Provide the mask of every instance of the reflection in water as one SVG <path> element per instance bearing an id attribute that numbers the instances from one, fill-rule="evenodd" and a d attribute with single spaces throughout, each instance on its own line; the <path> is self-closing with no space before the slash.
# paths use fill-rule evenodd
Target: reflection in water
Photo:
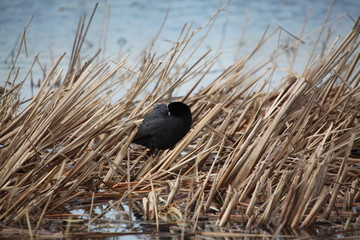
<path id="1" fill-rule="evenodd" d="M 270 226 L 265 226 L 252 229 L 246 229 L 246 223 L 239 221 L 230 221 L 227 227 L 221 228 L 216 225 L 214 220 L 210 219 L 194 221 L 187 221 L 184 226 L 184 222 L 173 223 L 159 222 L 158 229 L 155 221 L 144 220 L 143 211 L 140 201 L 133 201 L 126 204 L 120 204 L 114 205 L 112 199 L 109 204 L 100 203 L 101 201 L 106 202 L 106 199 L 96 199 L 95 202 L 100 202 L 91 209 L 91 206 L 84 203 L 76 210 L 72 210 L 70 214 L 78 215 L 77 219 L 83 219 L 77 224 L 72 224 L 72 231 L 76 234 L 76 230 L 84 231 L 86 229 L 99 234 L 99 236 L 107 236 L 111 239 L 124 239 L 121 237 L 126 237 L 126 239 L 152 239 L 156 236 L 162 239 L 181 239 L 180 236 L 184 236 L 187 239 L 193 239 L 218 237 L 216 239 L 233 239 L 259 237 L 262 239 L 272 239 L 275 237 L 278 239 L 284 239 L 298 237 L 315 237 L 319 239 L 326 238 L 353 236 L 359 235 L 360 231 L 344 231 L 333 225 L 324 223 L 318 224 L 310 228 L 300 229 L 283 228 L 280 232 Z M 58 231 L 66 226 L 59 224 L 59 221 L 55 221 L 58 229 L 52 229 Z M 76 206 L 69 206 L 69 209 L 74 209 Z"/>

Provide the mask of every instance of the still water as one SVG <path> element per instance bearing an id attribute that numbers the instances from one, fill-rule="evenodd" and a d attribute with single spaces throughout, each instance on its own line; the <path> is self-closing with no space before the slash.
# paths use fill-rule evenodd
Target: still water
<path id="1" fill-rule="evenodd" d="M 184 24 L 192 24 L 192 29 L 196 30 L 215 14 L 217 10 L 225 1 L 211 0 L 201 0 L 197 1 L 187 0 L 134 0 L 110 1 L 99 1 L 99 6 L 91 25 L 83 51 L 83 56 L 91 57 L 97 50 L 101 48 L 100 58 L 115 61 L 128 56 L 128 64 L 134 63 L 140 59 L 143 51 L 149 44 L 160 28 L 168 12 L 168 16 L 158 41 L 156 51 L 161 52 L 169 48 L 177 38 Z M 198 51 L 198 57 L 211 48 L 213 55 L 221 52 L 221 57 L 213 71 L 220 72 L 233 63 L 237 59 L 243 57 L 251 51 L 268 25 L 270 25 L 270 31 L 279 26 L 285 29 L 293 35 L 299 35 L 303 28 L 304 22 L 308 18 L 303 37 L 304 42 L 301 46 L 298 58 L 293 70 L 300 72 L 304 69 L 304 65 L 322 24 L 329 12 L 331 1 L 327 0 L 314 1 L 310 0 L 297 1 L 293 0 L 259 0 L 255 1 L 241 0 L 233 0 L 228 5 L 218 16 L 209 33 L 207 38 Z M 44 69 L 48 70 L 58 56 L 66 53 L 65 57 L 60 66 L 66 70 L 70 56 L 75 33 L 80 16 L 85 14 L 89 17 L 97 1 L 89 0 L 65 0 L 61 1 L 49 0 L 0 0 L 0 86 L 4 83 L 19 43 L 19 38 L 25 27 L 33 16 L 26 33 L 27 53 L 22 51 L 17 62 L 16 67 L 20 70 L 18 79 L 22 81 L 37 54 Z M 324 35 L 330 32 L 331 36 L 329 43 L 338 35 L 343 36 L 349 32 L 360 12 L 360 1 L 354 0 L 337 0 L 334 4 Z M 294 38 L 289 34 L 283 32 L 269 41 L 269 46 L 262 49 L 253 59 L 254 63 L 259 59 L 269 56 L 279 46 Z M 40 68 L 35 66 L 30 76 L 35 82 L 44 78 Z M 286 61 L 278 60 L 277 78 L 281 78 L 281 69 L 290 68 Z M 22 93 L 24 97 L 31 97 L 30 85 L 27 80 Z"/>

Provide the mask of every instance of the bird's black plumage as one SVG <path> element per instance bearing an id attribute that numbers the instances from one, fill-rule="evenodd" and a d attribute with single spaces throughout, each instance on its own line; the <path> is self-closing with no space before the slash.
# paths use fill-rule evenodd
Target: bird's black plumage
<path id="1" fill-rule="evenodd" d="M 137 132 L 133 140 L 133 143 L 139 144 L 152 149 L 167 149 L 173 147 L 177 143 L 187 134 L 191 127 L 192 121 L 192 115 L 189 107 L 185 103 L 179 102 L 172 102 L 167 106 L 163 104 L 156 105 L 153 110 L 145 115 L 144 119 L 139 127 Z"/>

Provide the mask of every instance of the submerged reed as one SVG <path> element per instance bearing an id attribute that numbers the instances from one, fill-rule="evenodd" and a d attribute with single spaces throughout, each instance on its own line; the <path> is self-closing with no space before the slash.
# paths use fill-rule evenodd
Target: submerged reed
<path id="1" fill-rule="evenodd" d="M 22 86 L 8 78 L 0 93 L 0 143 L 4 145 L 0 150 L 0 221 L 6 226 L 25 223 L 31 235 L 40 229 L 47 216 L 69 213 L 71 202 L 92 197 L 110 197 L 118 203 L 136 201 L 145 219 L 174 222 L 215 218 L 217 226 L 225 226 L 231 221 L 241 221 L 249 228 L 261 225 L 273 226 L 280 232 L 283 227 L 304 228 L 318 222 L 328 222 L 341 225 L 344 230 L 359 225 L 360 133 L 359 113 L 360 105 L 359 42 L 360 20 L 341 42 L 334 42 L 322 57 L 317 58 L 300 74 L 291 73 L 273 90 L 267 93 L 263 76 L 272 72 L 268 65 L 257 65 L 249 68 L 246 64 L 251 57 L 277 30 L 263 37 L 254 51 L 228 68 L 208 85 L 194 93 L 201 80 L 207 76 L 216 60 L 205 54 L 189 65 L 192 54 L 185 55 L 195 33 L 185 26 L 178 39 L 169 51 L 159 56 L 150 49 L 137 66 L 129 67 L 124 59 L 112 67 L 106 62 L 94 63 L 95 57 L 81 64 L 80 50 L 84 37 L 84 21 L 80 25 L 69 68 L 66 74 L 58 66 L 61 56 L 49 71 L 36 94 L 22 110 L 18 92 Z M 147 149 L 130 145 L 140 119 L 156 102 L 168 102 L 174 99 L 174 91 L 189 81 L 194 84 L 183 97 L 177 98 L 190 105 L 194 118 L 192 129 L 183 140 L 171 150 L 162 151 L 157 155 L 147 155 Z M 129 88 L 115 104 L 109 103 L 115 91 L 124 87 Z"/>

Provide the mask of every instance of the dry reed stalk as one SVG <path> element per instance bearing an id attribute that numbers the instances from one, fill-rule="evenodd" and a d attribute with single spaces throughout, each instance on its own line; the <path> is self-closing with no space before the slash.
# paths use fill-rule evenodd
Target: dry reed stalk
<path id="1" fill-rule="evenodd" d="M 21 112 L 17 95 L 21 86 L 12 83 L 9 78 L 0 93 L 0 143 L 5 145 L 0 150 L 0 220 L 7 225 L 22 222 L 28 224 L 29 235 L 33 236 L 42 227 L 38 216 L 43 219 L 73 200 L 86 196 L 88 189 L 92 189 L 92 203 L 97 196 L 107 197 L 104 193 L 94 190 L 101 187 L 120 203 L 127 200 L 142 201 L 145 214 L 149 219 L 156 219 L 157 227 L 164 216 L 197 221 L 215 211 L 218 225 L 222 227 L 241 216 L 250 228 L 259 225 L 273 225 L 280 231 L 284 226 L 307 227 L 324 218 L 328 221 L 346 221 L 346 226 L 359 223 L 358 213 L 350 215 L 346 212 L 359 205 L 359 156 L 352 153 L 359 148 L 360 136 L 359 111 L 360 107 L 359 66 L 358 67 L 360 19 L 341 43 L 334 43 L 321 59 L 313 60 L 301 75 L 290 74 L 272 92 L 264 93 L 266 84 L 260 81 L 274 69 L 263 62 L 250 68 L 245 64 L 279 28 L 269 34 L 265 32 L 255 49 L 247 56 L 224 71 L 211 83 L 194 94 L 195 89 L 211 70 L 217 56 L 211 58 L 208 51 L 196 60 L 192 61 L 196 48 L 204 39 L 194 44 L 195 50 L 186 56 L 195 34 L 186 26 L 170 50 L 158 56 L 148 51 L 138 65 L 130 69 L 124 59 L 111 69 L 106 63 L 92 63 L 98 53 L 87 63 L 81 64 L 80 51 L 87 29 L 83 19 L 80 23 L 68 71 L 64 77 L 59 65 L 63 56 L 59 57 L 48 73 L 37 93 Z M 148 156 L 145 149 L 130 145 L 141 117 L 157 102 L 174 100 L 174 91 L 191 80 L 194 84 L 182 99 L 190 105 L 194 118 L 192 130 L 173 149 L 160 152 L 156 157 Z M 112 89 L 128 86 L 128 90 L 116 104 L 107 103 L 114 93 Z M 89 224 L 95 221 L 98 217 L 89 220 Z M 63 83 L 55 87 L 61 78 Z M 163 190 L 171 186 L 168 193 Z M 90 182 L 97 182 L 92 188 Z M 150 88 L 151 94 L 145 94 Z"/>

